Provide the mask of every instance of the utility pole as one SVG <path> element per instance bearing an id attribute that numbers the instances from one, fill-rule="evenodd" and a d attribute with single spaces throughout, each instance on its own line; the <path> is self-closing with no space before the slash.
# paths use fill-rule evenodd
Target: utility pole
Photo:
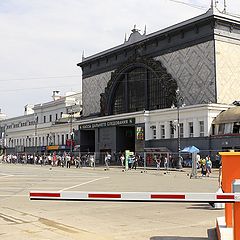
<path id="1" fill-rule="evenodd" d="M 38 117 L 36 114 L 34 117 L 35 131 L 34 135 L 35 137 L 35 156 L 37 152 L 37 131 Z"/>
<path id="2" fill-rule="evenodd" d="M 74 133 L 73 132 L 73 114 L 74 114 L 72 106 L 71 107 L 71 112 L 69 113 L 70 117 L 70 155 L 72 155 L 73 141 L 73 137 Z"/>
<path id="3" fill-rule="evenodd" d="M 177 136 L 178 142 L 177 140 L 178 144 L 177 143 L 178 147 L 178 159 L 176 168 L 179 169 L 183 168 L 182 167 L 181 159 L 182 161 L 181 152 L 181 146 L 180 129 L 180 108 L 183 104 L 183 100 L 184 101 L 182 96 L 181 96 L 179 88 L 176 91 L 176 99 L 177 115 Z"/>

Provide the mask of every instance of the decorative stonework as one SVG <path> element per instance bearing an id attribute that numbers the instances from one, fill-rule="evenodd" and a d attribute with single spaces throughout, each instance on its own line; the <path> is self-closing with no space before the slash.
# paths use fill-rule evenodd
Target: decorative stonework
<path id="1" fill-rule="evenodd" d="M 87 78 L 82 79 L 82 86 L 83 92 L 82 90 L 83 98 L 83 115 L 86 116 L 97 113 L 100 113 L 100 94 L 104 92 L 106 86 L 111 77 L 111 72 L 107 72 Z"/>
<path id="2" fill-rule="evenodd" d="M 217 101 L 220 103 L 224 103 L 231 104 L 236 100 L 240 100 L 240 86 L 239 82 L 240 74 L 240 45 L 225 42 L 216 40 L 216 60 L 217 82 L 217 97 L 218 95 Z"/>
<path id="3" fill-rule="evenodd" d="M 176 80 L 177 84 L 184 99 L 185 104 L 190 105 L 202 103 L 216 102 L 215 89 L 215 75 L 214 52 L 214 40 L 206 42 L 169 53 L 163 55 L 155 58 L 156 63 L 162 64 L 162 68 L 167 70 L 166 71 L 172 78 Z M 116 77 L 119 71 L 123 71 L 133 60 L 139 61 L 142 56 L 133 56 L 129 61 L 122 65 L 121 69 L 113 72 L 107 72 L 83 79 L 83 113 L 85 117 L 92 114 L 99 114 L 102 108 L 103 115 L 109 111 L 106 108 L 106 103 L 109 101 L 107 92 L 111 89 L 113 81 Z M 138 48 L 136 52 L 139 52 Z M 105 88 L 107 89 L 105 93 Z"/>
<path id="4" fill-rule="evenodd" d="M 215 78 L 214 55 L 214 41 L 209 41 L 204 43 L 203 43 L 189 47 L 157 57 L 156 60 L 160 60 L 169 73 L 176 79 L 178 85 L 181 93 L 184 98 L 185 104 L 190 105 L 202 103 L 216 102 L 215 97 Z"/>

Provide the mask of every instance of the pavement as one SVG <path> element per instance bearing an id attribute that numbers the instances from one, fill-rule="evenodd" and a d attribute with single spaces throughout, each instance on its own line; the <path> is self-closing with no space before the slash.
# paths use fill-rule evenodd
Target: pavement
<path id="1" fill-rule="evenodd" d="M 122 191 L 176 192 L 216 192 L 218 188 L 217 177 L 219 173 L 216 169 L 210 177 L 190 179 L 189 175 L 192 169 L 184 169 L 184 171 L 168 171 L 170 172 L 151 170 L 144 172 L 140 170 L 131 170 L 124 172 L 118 168 L 111 168 L 107 171 L 100 167 L 95 169 L 87 168 L 78 169 L 74 168 L 69 169 L 57 167 L 52 168 L 48 166 L 28 165 L 0 164 L 0 240 L 42 239 L 47 240 L 59 239 L 100 240 L 121 240 L 125 239 L 142 240 L 208 240 L 208 230 L 215 227 L 216 218 L 224 215 L 223 210 L 213 209 L 210 205 L 201 203 L 148 203 L 100 202 L 43 201 L 29 201 L 29 191 Z"/>

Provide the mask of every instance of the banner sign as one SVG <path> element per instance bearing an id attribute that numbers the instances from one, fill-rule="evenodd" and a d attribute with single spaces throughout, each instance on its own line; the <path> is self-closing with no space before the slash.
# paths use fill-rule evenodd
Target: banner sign
<path id="1" fill-rule="evenodd" d="M 95 123 L 80 125 L 79 124 L 79 129 L 81 130 L 85 130 L 97 128 L 107 127 L 111 127 L 123 125 L 135 124 L 135 118 L 131 118 L 129 119 L 124 119 L 111 121 Z"/>
<path id="2" fill-rule="evenodd" d="M 58 150 L 59 148 L 59 146 L 57 145 L 53 145 L 51 146 L 47 146 L 47 150 Z"/>
<path id="3" fill-rule="evenodd" d="M 139 140 L 144 140 L 144 131 L 143 127 L 136 127 L 136 139 Z"/>

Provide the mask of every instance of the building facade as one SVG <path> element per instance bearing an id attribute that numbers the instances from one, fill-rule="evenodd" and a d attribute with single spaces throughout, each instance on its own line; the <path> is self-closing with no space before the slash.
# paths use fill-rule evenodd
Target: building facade
<path id="1" fill-rule="evenodd" d="M 73 139 L 73 133 L 77 126 L 75 123 L 76 118 L 80 118 L 81 106 L 81 93 L 68 92 L 65 96 L 60 96 L 58 91 L 53 91 L 53 101 L 45 103 L 25 106 L 24 115 L 12 118 L 5 119 L 0 122 L 1 130 L 1 142 L 2 148 L 5 148 L 6 152 L 15 154 L 26 153 L 47 153 L 52 150 L 61 151 L 70 151 L 70 146 Z"/>
<path id="2" fill-rule="evenodd" d="M 134 28 L 129 38 L 123 44 L 86 58 L 83 57 L 82 62 L 77 65 L 82 68 L 83 76 L 82 82 L 83 100 L 83 120 L 79 125 L 81 146 L 100 153 L 106 151 L 117 152 L 126 149 L 134 151 L 143 151 L 148 148 L 167 146 L 171 152 L 178 152 L 177 141 L 181 137 L 182 148 L 186 143 L 196 144 L 202 149 L 211 150 L 210 138 L 212 121 L 221 111 L 229 108 L 231 103 L 239 98 L 240 87 L 238 83 L 239 71 L 238 65 L 240 61 L 240 19 L 220 12 L 212 6 L 206 13 L 196 17 L 151 34 L 140 34 L 138 29 Z M 108 121 L 115 121 L 114 127 Z M 183 101 L 185 106 L 181 108 Z M 138 140 L 139 132 L 141 136 Z"/>

